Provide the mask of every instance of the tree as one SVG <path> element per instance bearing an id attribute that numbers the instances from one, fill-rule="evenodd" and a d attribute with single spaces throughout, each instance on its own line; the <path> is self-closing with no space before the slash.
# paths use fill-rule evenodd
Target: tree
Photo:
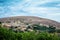
<path id="1" fill-rule="evenodd" d="M 56 32 L 56 27 L 50 26 L 49 25 L 48 31 L 49 33 L 53 33 Z"/>
<path id="2" fill-rule="evenodd" d="M 0 22 L 0 28 L 2 26 L 2 22 Z"/>
<path id="3" fill-rule="evenodd" d="M 3 23 L 1 22 L 0 22 L 1 25 Z"/>
<path id="4" fill-rule="evenodd" d="M 32 25 L 34 30 L 40 30 L 40 26 L 41 27 L 39 24 L 35 24 L 33 25 Z"/>
<path id="5" fill-rule="evenodd" d="M 60 29 L 56 29 L 56 32 L 59 33 L 60 33 Z"/>

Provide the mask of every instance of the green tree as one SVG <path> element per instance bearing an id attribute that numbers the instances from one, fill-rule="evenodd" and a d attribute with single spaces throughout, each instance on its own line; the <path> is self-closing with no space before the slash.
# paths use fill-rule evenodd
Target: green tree
<path id="1" fill-rule="evenodd" d="M 0 22 L 0 28 L 2 26 L 2 22 Z"/>
<path id="2" fill-rule="evenodd" d="M 56 27 L 50 26 L 49 25 L 48 31 L 49 33 L 53 33 L 56 32 Z"/>

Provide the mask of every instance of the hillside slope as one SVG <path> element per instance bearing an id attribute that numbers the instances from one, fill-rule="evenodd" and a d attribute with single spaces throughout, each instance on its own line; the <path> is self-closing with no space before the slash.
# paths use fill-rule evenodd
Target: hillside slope
<path id="1" fill-rule="evenodd" d="M 13 17 L 9 17 L 5 18 L 0 18 L 0 22 L 4 22 L 2 23 L 9 21 L 10 22 L 14 21 L 18 21 L 18 20 L 24 23 L 34 24 L 38 24 L 49 25 L 55 26 L 57 29 L 60 29 L 60 23 L 57 22 L 52 20 L 43 18 L 31 16 L 17 16 Z"/>

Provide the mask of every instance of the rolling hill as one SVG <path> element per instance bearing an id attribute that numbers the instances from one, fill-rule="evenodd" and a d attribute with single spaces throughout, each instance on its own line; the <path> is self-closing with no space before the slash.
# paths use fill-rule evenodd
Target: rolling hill
<path id="1" fill-rule="evenodd" d="M 7 23 L 19 21 L 18 22 L 20 21 L 21 23 L 28 24 L 26 23 L 31 24 L 39 24 L 48 26 L 49 25 L 56 27 L 58 29 L 60 29 L 60 23 L 52 20 L 43 18 L 31 16 L 14 16 L 16 17 L 12 17 L 0 18 L 0 22 L 5 23 L 9 22 Z"/>

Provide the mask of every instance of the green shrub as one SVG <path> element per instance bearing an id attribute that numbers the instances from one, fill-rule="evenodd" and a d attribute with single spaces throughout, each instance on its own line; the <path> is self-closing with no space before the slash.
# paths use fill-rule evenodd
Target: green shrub
<path id="1" fill-rule="evenodd" d="M 34 32 L 18 32 L 16 33 L 11 30 L 5 29 L 7 28 L 0 27 L 0 40 L 60 40 L 60 37 L 58 37 L 57 33 L 53 33 L 43 32 L 38 33 L 33 31 Z"/>

